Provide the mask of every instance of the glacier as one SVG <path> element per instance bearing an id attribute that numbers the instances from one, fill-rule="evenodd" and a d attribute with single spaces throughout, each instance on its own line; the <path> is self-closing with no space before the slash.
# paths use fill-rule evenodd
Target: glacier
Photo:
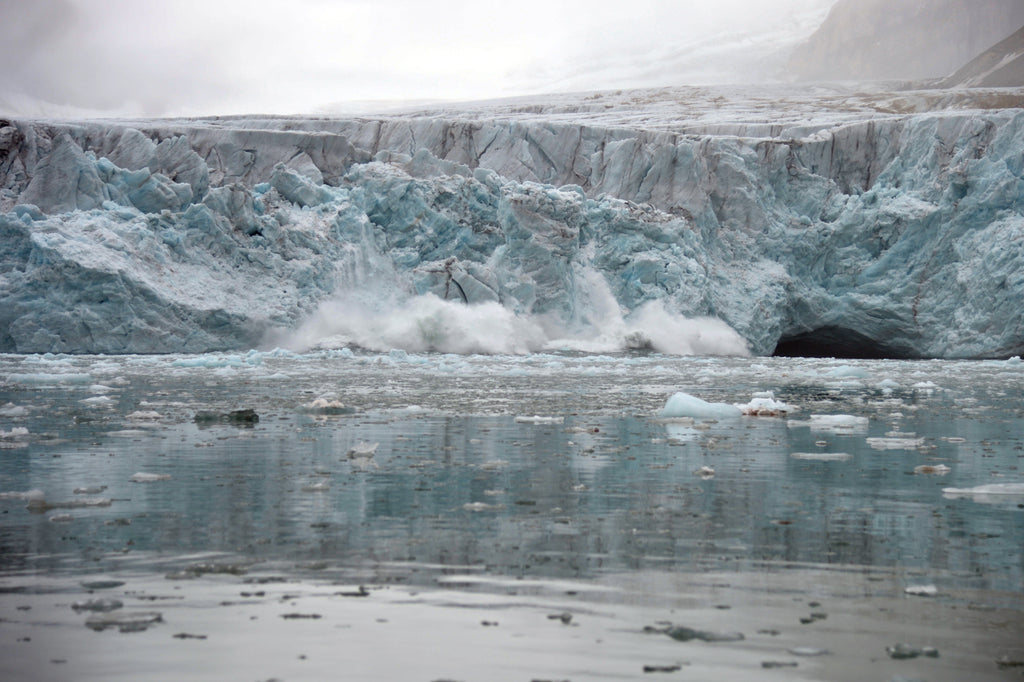
<path id="1" fill-rule="evenodd" d="M 550 347 L 595 351 L 635 348 L 682 354 L 807 354 L 907 358 L 1003 358 L 1024 353 L 1024 98 L 1018 90 L 934 91 L 806 86 L 784 90 L 691 88 L 595 93 L 440 107 L 374 117 L 237 117 L 149 120 L 0 120 L 0 353 L 193 353 L 265 347 L 358 346 L 386 350 L 523 353 Z"/>

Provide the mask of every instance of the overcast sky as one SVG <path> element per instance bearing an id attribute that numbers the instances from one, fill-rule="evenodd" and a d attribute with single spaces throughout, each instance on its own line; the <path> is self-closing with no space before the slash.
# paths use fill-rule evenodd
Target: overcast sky
<path id="1" fill-rule="evenodd" d="M 465 100 L 557 91 L 750 81 L 764 79 L 787 46 L 811 33 L 834 0 L 522 0 L 508 3 L 461 0 L 171 0 L 0 0 L 0 109 L 26 109 L 39 102 L 62 107 L 134 115 L 316 112 L 360 100 Z"/>

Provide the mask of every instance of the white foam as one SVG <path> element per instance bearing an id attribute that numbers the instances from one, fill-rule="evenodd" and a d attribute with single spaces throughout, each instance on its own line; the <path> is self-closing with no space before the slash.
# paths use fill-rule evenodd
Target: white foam
<path id="1" fill-rule="evenodd" d="M 541 349 L 546 339 L 539 325 L 525 316 L 518 315 L 495 302 L 467 305 L 441 299 L 431 294 L 414 297 L 394 306 L 375 309 L 361 302 L 348 299 L 338 299 L 322 305 L 316 315 L 281 343 L 300 350 L 331 345 L 355 346 L 382 352 L 395 349 L 411 352 L 438 352 L 464 354 L 524 354 Z"/>
<path id="2" fill-rule="evenodd" d="M 592 286 L 582 274 L 588 285 L 588 292 L 578 307 L 586 310 L 571 322 L 559 321 L 552 315 L 541 316 L 515 312 L 496 302 L 467 304 L 442 299 L 432 294 L 419 295 L 395 302 L 385 298 L 372 303 L 352 298 L 341 298 L 321 305 L 316 314 L 293 333 L 276 340 L 288 347 L 303 351 L 316 348 L 358 347 L 381 352 L 397 349 L 415 353 L 436 352 L 460 354 L 501 354 L 520 355 L 537 352 L 565 350 L 595 353 L 648 350 L 675 355 L 750 355 L 747 343 L 724 322 L 713 318 L 689 318 L 667 311 L 662 301 L 650 301 L 625 316 L 612 297 L 600 294 L 607 286 L 598 274 Z"/>
<path id="3" fill-rule="evenodd" d="M 623 323 L 628 330 L 624 336 L 624 342 L 648 342 L 653 350 L 670 355 L 719 355 L 750 356 L 748 344 L 730 326 L 715 318 L 689 318 L 667 311 L 661 300 L 647 302 L 626 318 Z"/>

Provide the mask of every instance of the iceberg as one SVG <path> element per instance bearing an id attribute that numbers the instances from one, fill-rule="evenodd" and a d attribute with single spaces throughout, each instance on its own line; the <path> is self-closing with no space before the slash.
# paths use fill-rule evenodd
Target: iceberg
<path id="1" fill-rule="evenodd" d="M 1014 483 L 998 483 L 984 484 L 969 488 L 961 488 L 949 487 L 941 489 L 946 499 L 969 499 L 984 504 L 1018 503 L 1024 500 L 1024 483 L 1018 482 Z"/>
<path id="2" fill-rule="evenodd" d="M 115 121 L 0 120 L 0 353 L 204 353 L 280 346 L 300 351 L 318 345 L 467 353 L 523 353 L 552 348 L 699 354 L 827 354 L 846 357 L 1006 358 L 1024 353 L 1024 169 L 1020 157 L 1024 110 L 977 105 L 977 96 L 899 92 L 909 113 L 884 113 L 896 94 L 840 92 L 845 109 L 815 91 L 792 94 L 773 120 L 738 93 L 682 89 L 609 96 L 601 105 L 564 95 L 527 107 L 516 101 L 357 119 L 258 118 Z"/>
<path id="3" fill-rule="evenodd" d="M 711 403 L 697 397 L 684 392 L 677 392 L 669 398 L 660 414 L 662 418 L 672 419 L 679 418 L 704 419 L 722 419 L 737 418 L 745 414 L 740 407 L 724 403 Z"/>

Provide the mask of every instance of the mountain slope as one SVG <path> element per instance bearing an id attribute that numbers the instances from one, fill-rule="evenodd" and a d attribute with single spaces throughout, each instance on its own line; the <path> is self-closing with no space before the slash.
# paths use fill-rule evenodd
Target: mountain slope
<path id="1" fill-rule="evenodd" d="M 945 87 L 965 86 L 970 87 L 1017 87 L 1024 86 L 1024 25 L 1017 32 L 987 50 L 942 81 L 941 85 Z"/>
<path id="2" fill-rule="evenodd" d="M 943 78 L 1024 24 L 1024 3 L 1019 0 L 840 0 L 833 7 L 825 21 L 809 40 L 794 50 L 788 65 L 790 75 L 801 80 L 852 80 L 856 81 Z"/>

